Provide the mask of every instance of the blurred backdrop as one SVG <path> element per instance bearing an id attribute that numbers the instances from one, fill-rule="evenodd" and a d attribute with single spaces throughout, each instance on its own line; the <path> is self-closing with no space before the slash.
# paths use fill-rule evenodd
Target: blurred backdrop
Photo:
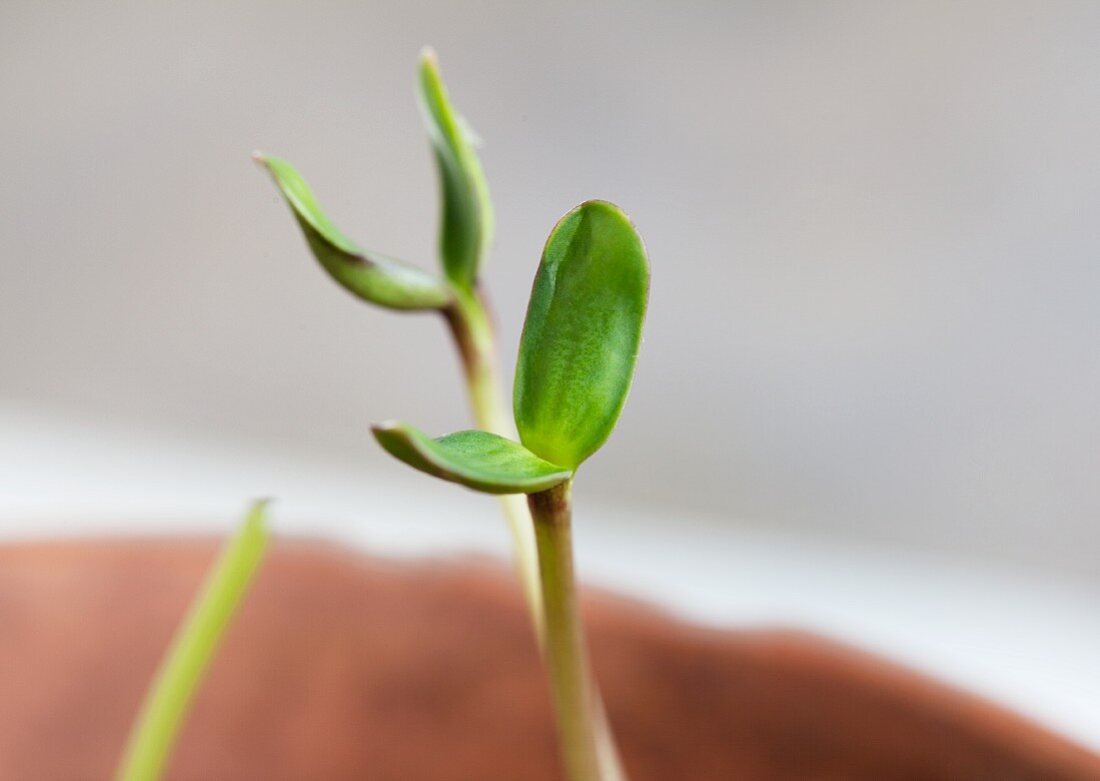
<path id="1" fill-rule="evenodd" d="M 339 226 L 366 246 L 432 267 L 438 214 L 434 175 L 413 96 L 414 65 L 422 44 L 436 47 L 454 99 L 485 141 L 483 157 L 498 212 L 499 237 L 485 272 L 511 366 L 533 273 L 548 229 L 567 208 L 588 197 L 613 199 L 631 214 L 649 246 L 653 268 L 651 312 L 633 396 L 611 443 L 586 469 L 584 488 L 608 501 L 658 510 L 673 525 L 706 514 L 750 525 L 948 550 L 1093 577 L 1100 538 L 1100 220 L 1100 6 L 1090 3 L 411 3 L 333 2 L 46 3 L 6 0 L 0 8 L 0 162 L 0 402 L 139 426 L 215 433 L 255 444 L 341 457 L 385 477 L 399 470 L 368 440 L 369 421 L 401 416 L 438 433 L 467 425 L 455 361 L 437 320 L 372 311 L 340 291 L 316 267 L 270 182 L 248 159 L 253 147 L 295 162 Z"/>

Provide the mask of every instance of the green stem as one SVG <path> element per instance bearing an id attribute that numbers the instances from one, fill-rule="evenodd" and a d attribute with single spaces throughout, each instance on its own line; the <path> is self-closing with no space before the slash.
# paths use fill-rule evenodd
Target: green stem
<path id="1" fill-rule="evenodd" d="M 265 502 L 256 502 L 236 536 L 225 546 L 218 560 L 208 573 L 204 586 L 193 602 L 158 670 L 131 731 L 123 757 L 115 777 L 116 781 L 155 781 L 164 770 L 180 728 L 222 636 L 258 568 L 267 540 L 264 524 Z"/>
<path id="2" fill-rule="evenodd" d="M 493 328 L 484 303 L 479 297 L 456 291 L 454 304 L 444 312 L 461 357 L 476 424 L 481 429 L 511 439 L 518 439 L 510 411 L 511 406 L 502 395 L 502 382 Z M 541 640 L 543 624 L 536 544 L 534 530 L 525 499 L 522 495 L 504 495 L 499 498 L 512 538 L 518 573 L 536 634 Z"/>
<path id="3" fill-rule="evenodd" d="M 511 412 L 511 405 L 504 399 L 494 331 L 484 302 L 480 298 L 455 291 L 455 304 L 443 311 L 460 353 L 476 423 L 481 429 L 513 439 L 518 439 Z M 547 656 L 544 586 L 540 582 L 540 552 L 528 499 L 520 494 L 499 496 L 513 541 L 517 570 L 541 652 Z M 589 693 L 585 708 L 585 722 L 591 726 L 597 753 L 598 778 L 602 781 L 621 781 L 625 778 L 598 688 L 593 684 L 588 687 Z"/>
<path id="4" fill-rule="evenodd" d="M 569 781 L 621 781 L 624 776 L 588 658 L 582 622 L 580 618 L 573 558 L 571 520 L 571 481 L 527 497 L 534 524 L 538 551 L 545 622 L 544 656 L 550 679 L 557 722 L 563 764 Z"/>

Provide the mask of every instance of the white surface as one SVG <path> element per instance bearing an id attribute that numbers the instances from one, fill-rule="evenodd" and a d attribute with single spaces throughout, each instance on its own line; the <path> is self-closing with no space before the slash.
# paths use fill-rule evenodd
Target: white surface
<path id="1" fill-rule="evenodd" d="M 898 550 L 744 530 L 726 519 L 685 517 L 675 522 L 586 502 L 583 478 L 576 491 L 579 565 L 585 579 L 628 591 L 711 624 L 782 624 L 814 629 L 877 651 L 1002 702 L 1100 750 L 1100 621 L 1096 618 L 1100 593 L 1083 583 Z M 393 468 L 377 475 L 365 474 L 352 463 L 257 451 L 236 444 L 113 428 L 0 406 L 0 535 L 7 538 L 130 532 L 228 532 L 249 497 L 275 495 L 274 526 L 279 533 L 320 535 L 400 556 L 455 551 L 506 552 L 506 536 L 490 499 Z"/>

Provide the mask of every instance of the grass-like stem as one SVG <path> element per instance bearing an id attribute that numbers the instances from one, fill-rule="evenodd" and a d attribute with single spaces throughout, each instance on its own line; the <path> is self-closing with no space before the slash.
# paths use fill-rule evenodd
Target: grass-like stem
<path id="1" fill-rule="evenodd" d="M 116 777 L 116 781 L 156 781 L 165 769 L 180 729 L 222 637 L 258 569 L 267 541 L 265 526 L 265 502 L 257 502 L 252 507 L 240 529 L 224 549 L 208 573 L 205 583 L 193 602 L 158 670 L 131 731 Z"/>

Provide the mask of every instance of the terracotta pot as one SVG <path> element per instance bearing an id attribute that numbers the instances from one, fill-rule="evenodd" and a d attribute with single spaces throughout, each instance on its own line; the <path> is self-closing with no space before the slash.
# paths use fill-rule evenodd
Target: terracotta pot
<path id="1" fill-rule="evenodd" d="M 319 543 L 282 541 L 271 550 L 261 575 L 223 646 L 182 736 L 168 777 L 199 780 L 552 781 L 560 777 L 543 674 L 511 575 L 490 562 L 395 562 L 368 558 Z M 685 625 L 631 601 L 590 593 L 585 606 L 595 661 L 632 781 L 794 779 L 1003 781 L 1100 779 L 1100 758 L 1008 712 L 856 650 L 796 632 L 720 632 Z M 145 685 L 215 549 L 209 541 L 103 541 L 0 546 L 0 779 L 108 779 Z"/>

